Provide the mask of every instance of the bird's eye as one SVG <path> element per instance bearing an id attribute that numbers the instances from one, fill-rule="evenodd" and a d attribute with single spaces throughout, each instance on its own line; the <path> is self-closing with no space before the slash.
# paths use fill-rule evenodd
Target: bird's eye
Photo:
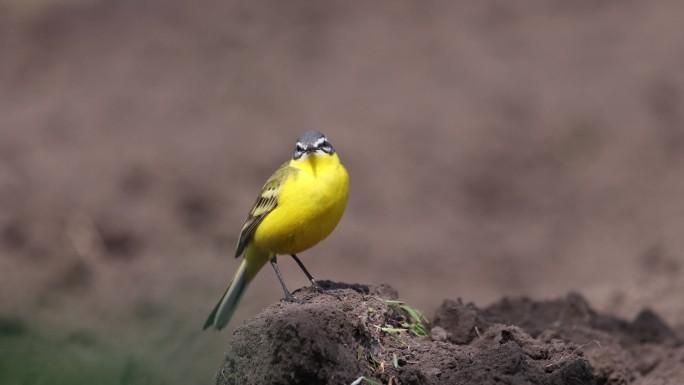
<path id="1" fill-rule="evenodd" d="M 304 154 L 304 150 L 303 146 L 299 143 L 297 143 L 295 149 L 293 156 L 294 159 L 298 159 Z"/>
<path id="2" fill-rule="evenodd" d="M 326 153 L 331 154 L 332 154 L 333 150 L 332 147 L 329 142 L 326 141 L 322 143 L 319 148 Z"/>

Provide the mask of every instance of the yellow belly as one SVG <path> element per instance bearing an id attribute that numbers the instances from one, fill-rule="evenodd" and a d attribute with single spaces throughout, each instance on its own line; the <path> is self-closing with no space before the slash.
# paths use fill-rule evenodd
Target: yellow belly
<path id="1" fill-rule="evenodd" d="M 345 209 L 348 197 L 349 181 L 347 172 L 334 154 L 334 159 L 326 160 L 306 160 L 307 164 L 299 164 L 300 171 L 292 176 L 284 183 L 277 207 L 266 216 L 255 231 L 253 241 L 254 245 L 276 254 L 296 254 L 312 247 L 328 236 L 334 229 L 340 220 Z"/>

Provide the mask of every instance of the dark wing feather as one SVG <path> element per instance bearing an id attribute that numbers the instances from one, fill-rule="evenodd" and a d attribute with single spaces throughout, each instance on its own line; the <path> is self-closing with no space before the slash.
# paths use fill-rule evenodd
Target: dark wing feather
<path id="1" fill-rule="evenodd" d="M 247 244 L 261 222 L 271 211 L 277 207 L 282 186 L 289 176 L 297 172 L 296 168 L 289 166 L 289 162 L 284 164 L 267 180 L 243 225 L 240 235 L 236 250 L 236 258 L 242 255 Z"/>

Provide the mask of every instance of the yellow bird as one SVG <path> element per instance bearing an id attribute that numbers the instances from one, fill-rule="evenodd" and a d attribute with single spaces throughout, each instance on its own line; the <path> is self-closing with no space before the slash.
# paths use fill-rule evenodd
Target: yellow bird
<path id="1" fill-rule="evenodd" d="M 266 263 L 270 262 L 282 287 L 286 299 L 291 301 L 295 299 L 286 287 L 277 265 L 277 255 L 290 254 L 314 286 L 319 286 L 296 255 L 316 245 L 332 232 L 342 217 L 348 199 L 349 177 L 334 148 L 322 133 L 308 130 L 299 137 L 291 160 L 282 165 L 266 182 L 242 227 L 236 250 L 236 258 L 245 255 L 229 286 L 205 322 L 204 329 L 212 326 L 219 331 L 228 324 L 247 286 Z"/>

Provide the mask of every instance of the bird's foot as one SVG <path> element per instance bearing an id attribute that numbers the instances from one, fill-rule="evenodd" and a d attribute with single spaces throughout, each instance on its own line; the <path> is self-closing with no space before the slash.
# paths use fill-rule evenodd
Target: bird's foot
<path id="1" fill-rule="evenodd" d="M 312 283 L 311 287 L 312 287 L 314 291 L 321 294 L 326 293 L 327 290 L 325 289 L 314 280 Z"/>
<path id="2" fill-rule="evenodd" d="M 284 300 L 288 302 L 295 303 L 302 303 L 303 301 L 295 296 L 288 292 L 286 292 Z"/>

